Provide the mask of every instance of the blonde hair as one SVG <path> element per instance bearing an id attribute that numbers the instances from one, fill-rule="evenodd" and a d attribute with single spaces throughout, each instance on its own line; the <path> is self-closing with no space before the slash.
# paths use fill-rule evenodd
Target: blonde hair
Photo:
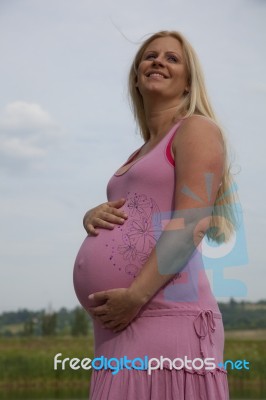
<path id="1" fill-rule="evenodd" d="M 180 32 L 174 31 L 161 31 L 151 36 L 143 42 L 136 55 L 130 68 L 128 85 L 130 98 L 134 117 L 140 129 L 140 132 L 145 142 L 149 139 L 150 135 L 146 120 L 144 106 L 142 97 L 136 85 L 138 68 L 143 55 L 148 45 L 155 39 L 166 37 L 173 37 L 179 41 L 183 49 L 184 61 L 186 66 L 189 91 L 184 93 L 182 100 L 178 107 L 176 117 L 187 118 L 194 114 L 205 116 L 215 122 L 219 127 L 223 137 L 225 159 L 224 160 L 224 172 L 214 205 L 208 231 L 206 232 L 207 238 L 219 243 L 228 241 L 238 225 L 237 216 L 235 205 L 236 201 L 235 188 L 228 159 L 228 155 L 225 137 L 219 124 L 209 101 L 205 85 L 203 73 L 196 53 L 192 46 Z"/>

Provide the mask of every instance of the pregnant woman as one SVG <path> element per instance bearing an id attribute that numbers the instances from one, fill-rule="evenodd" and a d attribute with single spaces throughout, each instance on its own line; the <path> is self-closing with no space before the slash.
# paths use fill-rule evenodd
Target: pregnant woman
<path id="1" fill-rule="evenodd" d="M 80 248 L 74 267 L 74 287 L 80 303 L 94 318 L 95 357 L 139 359 L 131 369 L 124 367 L 114 375 L 112 368 L 94 370 L 91 379 L 90 400 L 163 400 L 229 400 L 226 371 L 218 365 L 223 362 L 224 332 L 221 314 L 211 290 L 204 268 L 201 251 L 201 242 L 204 235 L 218 243 L 227 240 L 234 229 L 233 198 L 229 191 L 231 179 L 226 156 L 226 145 L 208 100 L 201 71 L 195 52 L 183 35 L 174 31 L 162 31 L 153 35 L 143 43 L 136 55 L 130 71 L 129 86 L 134 114 L 145 143 L 114 173 L 107 186 L 107 202 L 87 212 L 84 218 L 84 226 L 89 234 Z M 144 358 L 153 359 L 149 373 L 141 363 Z M 212 368 L 207 368 L 209 357 L 213 360 Z M 165 358 L 162 365 L 157 364 L 161 357 Z M 182 363 L 186 359 L 194 362 Z M 175 369 L 172 362 L 176 358 Z"/>

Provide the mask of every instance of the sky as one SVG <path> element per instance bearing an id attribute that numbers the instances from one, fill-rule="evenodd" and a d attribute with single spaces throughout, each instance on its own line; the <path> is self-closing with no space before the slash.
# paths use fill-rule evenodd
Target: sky
<path id="1" fill-rule="evenodd" d="M 196 50 L 202 65 L 208 90 L 213 106 L 225 132 L 231 151 L 235 176 L 243 214 L 241 237 L 236 236 L 239 259 L 223 270 L 223 278 L 240 282 L 243 290 L 230 290 L 230 285 L 222 292 L 214 290 L 218 276 L 213 269 L 207 272 L 217 300 L 226 301 L 231 298 L 255 301 L 265 298 L 266 271 L 264 249 L 264 240 L 266 216 L 265 188 L 266 156 L 265 122 L 266 100 L 266 2 L 262 0 L 194 0 L 136 1 L 120 0 L 114 2 L 99 0 L 0 0 L 0 247 L 0 312 L 27 308 L 33 310 L 51 307 L 56 310 L 62 307 L 73 308 L 78 305 L 72 282 L 73 263 L 80 246 L 86 235 L 82 225 L 83 214 L 89 209 L 106 201 L 106 185 L 112 174 L 142 142 L 137 132 L 127 98 L 127 77 L 130 65 L 139 45 L 147 35 L 162 30 L 179 30 L 186 36 Z"/>

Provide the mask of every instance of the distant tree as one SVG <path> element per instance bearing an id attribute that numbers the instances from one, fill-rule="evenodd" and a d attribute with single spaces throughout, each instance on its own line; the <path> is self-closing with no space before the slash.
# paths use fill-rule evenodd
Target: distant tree
<path id="1" fill-rule="evenodd" d="M 24 323 L 23 331 L 23 335 L 28 336 L 32 336 L 34 333 L 34 320 L 31 318 L 27 320 Z"/>
<path id="2" fill-rule="evenodd" d="M 71 334 L 71 327 L 73 316 L 73 311 L 70 311 L 68 310 L 64 307 L 63 307 L 57 311 L 57 329 L 60 334 L 64 335 Z"/>
<path id="3" fill-rule="evenodd" d="M 56 313 L 44 313 L 42 316 L 41 321 L 41 325 L 42 335 L 47 336 L 54 335 L 56 332 L 56 325 L 57 317 Z"/>
<path id="4" fill-rule="evenodd" d="M 266 305 L 266 300 L 261 300 L 257 302 L 257 304 Z"/>
<path id="5" fill-rule="evenodd" d="M 245 301 L 242 300 L 240 303 L 240 306 L 242 310 L 245 309 L 245 303 L 246 305 Z"/>
<path id="6" fill-rule="evenodd" d="M 74 311 L 74 316 L 71 329 L 71 332 L 73 336 L 82 335 L 87 335 L 88 331 L 88 317 L 86 313 L 82 308 L 78 307 L 76 307 Z"/>
<path id="7" fill-rule="evenodd" d="M 230 298 L 229 305 L 230 308 L 236 308 L 236 307 L 238 303 L 232 298 Z"/>
<path id="8" fill-rule="evenodd" d="M 265 329 L 266 327 L 266 318 L 264 317 L 265 318 L 261 318 L 256 321 L 256 328 Z"/>

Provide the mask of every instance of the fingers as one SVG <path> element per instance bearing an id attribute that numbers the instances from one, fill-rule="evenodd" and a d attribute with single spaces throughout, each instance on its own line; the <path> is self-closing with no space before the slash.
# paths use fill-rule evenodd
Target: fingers
<path id="1" fill-rule="evenodd" d="M 106 307 L 104 306 L 99 306 L 96 308 L 90 308 L 89 310 L 90 314 L 94 320 L 96 320 L 101 324 L 104 329 L 109 329 L 113 331 L 115 333 L 119 332 L 124 329 L 129 325 L 129 322 L 125 322 L 118 321 L 114 319 L 109 319 L 113 317 L 112 316 L 106 314 Z"/>
<path id="2" fill-rule="evenodd" d="M 94 317 L 99 317 L 99 318 L 102 322 L 106 322 L 110 320 L 110 316 L 109 315 L 107 316 L 106 314 L 107 310 L 105 306 L 105 305 L 103 306 L 99 306 L 95 308 L 91 308 L 90 310 L 92 315 L 96 316 Z"/>
<path id="3" fill-rule="evenodd" d="M 122 207 L 125 203 L 126 199 L 124 198 L 122 198 L 120 199 L 106 203 L 110 206 L 113 207 L 118 208 Z"/>
<path id="4" fill-rule="evenodd" d="M 85 215 L 83 219 L 83 224 L 86 231 L 90 234 L 94 236 L 98 235 L 100 233 L 95 229 L 98 228 L 110 229 L 110 230 L 114 229 L 115 225 L 122 225 L 128 217 L 124 211 L 119 209 L 126 203 L 126 199 L 122 198 L 115 201 L 108 202 L 104 203 L 93 209 L 88 211 Z"/>
<path id="5" fill-rule="evenodd" d="M 125 204 L 126 200 L 125 198 L 122 198 L 115 201 L 107 202 L 106 205 L 109 206 L 109 210 L 108 211 L 114 215 L 115 215 L 122 218 L 127 218 L 127 217 L 126 213 L 122 210 L 119 210 L 119 208 L 120 208 Z"/>
<path id="6" fill-rule="evenodd" d="M 124 222 L 126 218 L 127 220 L 127 215 L 124 213 L 114 208 L 109 208 L 109 209 L 101 213 L 101 214 L 100 218 L 103 220 L 112 224 L 123 224 Z"/>
<path id="7" fill-rule="evenodd" d="M 107 213 L 102 213 L 100 217 L 94 218 L 90 224 L 85 225 L 85 228 L 87 232 L 94 236 L 97 236 L 100 232 L 96 230 L 96 226 L 98 228 L 103 228 L 111 230 L 115 228 L 115 224 L 123 224 L 125 220 L 117 217 L 111 217 L 113 216 Z M 110 222 L 107 221 L 109 220 Z"/>
<path id="8" fill-rule="evenodd" d="M 119 325 L 114 328 L 113 327 L 113 332 L 116 333 L 117 333 L 125 329 L 128 325 L 129 324 L 119 324 Z"/>
<path id="9" fill-rule="evenodd" d="M 105 301 L 109 299 L 109 297 L 108 292 L 104 291 L 100 292 L 98 292 L 91 294 L 88 296 L 89 300 L 92 300 L 96 302 L 94 303 Z M 106 310 L 105 305 L 99 306 L 101 305 L 94 307 L 94 310 L 99 310 L 100 308 L 101 312 L 103 307 L 105 312 L 106 312 Z"/>
<path id="10" fill-rule="evenodd" d="M 94 226 L 95 227 L 103 228 L 112 230 L 115 226 L 115 225 L 110 222 L 107 222 L 109 221 L 102 218 L 111 219 L 108 216 L 104 217 L 102 213 L 100 216 L 93 219 L 92 223 Z"/>
<path id="11" fill-rule="evenodd" d="M 109 329 L 116 333 L 124 329 L 128 326 L 128 323 L 118 323 L 114 321 L 107 321 L 102 324 L 104 329 Z"/>
<path id="12" fill-rule="evenodd" d="M 123 210 L 119 210 L 114 207 L 109 207 L 108 212 L 112 214 L 112 215 L 123 219 L 127 219 L 127 215 Z"/>
<path id="13" fill-rule="evenodd" d="M 99 233 L 95 230 L 96 227 L 108 229 L 113 230 L 116 224 L 122 225 L 127 217 L 126 215 L 121 212 L 118 213 L 116 209 L 111 209 L 111 208 L 106 211 L 99 212 L 97 217 L 94 217 L 91 222 L 92 223 L 87 226 L 88 231 L 94 235 Z"/>
<path id="14" fill-rule="evenodd" d="M 121 331 L 119 330 L 125 329 L 129 322 L 123 322 L 112 319 L 110 318 L 115 318 L 111 315 L 106 313 L 107 311 L 105 304 L 104 306 L 99 306 L 95 308 L 90 308 L 89 310 L 91 317 L 101 323 L 102 327 L 106 329 L 110 329 L 116 332 Z"/>
<path id="15" fill-rule="evenodd" d="M 85 226 L 85 228 L 87 232 L 88 233 L 94 236 L 97 236 L 99 233 L 94 227 L 92 224 L 87 224 L 89 225 Z"/>

